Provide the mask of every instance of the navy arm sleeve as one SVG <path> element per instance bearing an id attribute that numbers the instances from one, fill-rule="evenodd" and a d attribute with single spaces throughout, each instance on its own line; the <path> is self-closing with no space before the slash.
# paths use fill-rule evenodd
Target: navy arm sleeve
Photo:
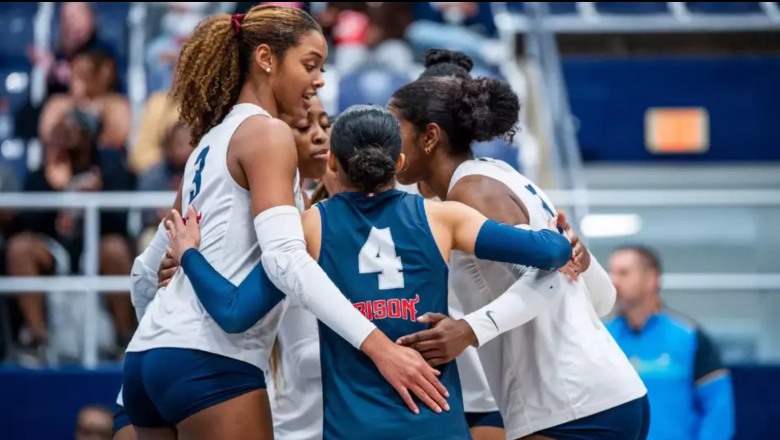
<path id="1" fill-rule="evenodd" d="M 181 266 L 190 281 L 199 300 L 210 315 L 226 333 L 241 333 L 249 329 L 284 299 L 285 295 L 272 284 L 265 273 L 262 264 L 258 264 L 242 282 L 238 287 L 234 285 L 213 268 L 198 250 L 193 248 L 186 250 L 182 257 Z"/>
<path id="2" fill-rule="evenodd" d="M 505 225 L 492 220 L 487 220 L 482 226 L 478 234 L 475 245 L 475 254 L 477 258 L 539 268 L 547 270 L 556 270 L 564 266 L 570 261 L 572 254 L 572 248 L 570 242 L 560 233 L 546 229 L 539 231 L 534 231 Z"/>
<path id="3" fill-rule="evenodd" d="M 697 329 L 697 348 L 694 360 L 694 373 L 696 406 L 701 418 L 699 432 L 696 440 L 731 440 L 735 433 L 733 389 L 730 374 L 723 366 L 718 353 L 712 341 L 701 331 Z"/>

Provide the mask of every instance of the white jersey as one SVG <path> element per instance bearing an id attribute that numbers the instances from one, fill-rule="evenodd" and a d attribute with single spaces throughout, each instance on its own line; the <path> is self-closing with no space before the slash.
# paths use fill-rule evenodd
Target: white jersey
<path id="1" fill-rule="evenodd" d="M 227 162 L 228 146 L 236 130 L 247 118 L 258 115 L 270 117 L 262 108 L 251 104 L 235 105 L 222 122 L 207 133 L 187 160 L 183 180 L 181 213 L 191 204 L 198 212 L 201 237 L 200 251 L 208 262 L 222 275 L 237 286 L 260 261 L 261 253 L 255 232 L 249 191 L 238 185 L 229 173 Z M 280 319 L 287 301 L 279 304 L 249 330 L 240 334 L 229 334 L 223 331 L 204 309 L 184 272 L 178 270 L 168 286 L 157 294 L 149 305 L 127 350 L 133 352 L 168 347 L 200 350 L 247 362 L 265 370 Z M 299 209 L 303 208 L 298 174 L 292 184 Z"/>
<path id="2" fill-rule="evenodd" d="M 319 352 L 320 348 L 317 317 L 292 300 L 280 324 L 277 340 L 278 348 L 277 369 L 266 373 L 266 380 L 274 426 L 274 440 L 321 440 L 323 433 L 323 405 L 320 360 Z"/>
<path id="3" fill-rule="evenodd" d="M 494 399 L 481 364 L 477 348 L 472 347 L 468 347 L 461 355 L 456 358 L 461 386 L 464 409 L 465 413 L 485 413 L 498 411 L 497 405 Z M 459 319 L 464 316 L 463 309 L 458 300 L 452 285 L 450 285 L 448 298 L 449 314 L 452 319 Z"/>
<path id="4" fill-rule="evenodd" d="M 588 297 L 584 282 L 580 279 L 578 283 L 567 281 L 562 283 L 561 289 L 567 289 L 554 298 L 536 318 L 521 326 L 505 333 L 480 347 L 478 351 L 489 384 L 504 420 L 508 439 L 516 439 L 539 431 L 598 413 L 644 396 L 647 390 L 626 357 L 599 319 Z M 450 262 L 450 282 L 466 314 L 477 310 L 491 302 L 509 288 L 517 279 L 507 264 L 480 260 L 470 255 L 453 250 Z M 449 190 L 461 179 L 470 175 L 482 175 L 504 183 L 520 198 L 528 210 L 531 229 L 540 230 L 546 227 L 555 210 L 547 196 L 527 179 L 505 163 L 488 159 L 464 161 L 454 173 Z"/>

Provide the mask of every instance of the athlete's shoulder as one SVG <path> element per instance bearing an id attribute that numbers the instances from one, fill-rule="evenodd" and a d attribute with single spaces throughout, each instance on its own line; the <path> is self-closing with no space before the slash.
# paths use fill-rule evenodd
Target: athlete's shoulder
<path id="1" fill-rule="evenodd" d="M 302 212 L 301 217 L 303 226 L 305 231 L 309 227 L 318 225 L 320 222 L 320 210 L 318 206 L 323 202 L 321 202 Z"/>
<path id="2" fill-rule="evenodd" d="M 462 202 L 453 200 L 443 201 L 423 199 L 423 204 L 427 217 L 432 220 L 445 219 L 453 218 L 459 216 L 469 213 L 474 210 Z"/>
<path id="3" fill-rule="evenodd" d="M 460 179 L 449 192 L 447 197 L 448 201 L 460 202 L 478 211 L 487 217 L 499 222 L 512 225 L 528 223 L 528 213 L 523 203 L 512 190 L 504 183 L 490 176 L 479 174 L 471 174 Z"/>
<path id="4" fill-rule="evenodd" d="M 231 146 L 249 144 L 254 149 L 274 148 L 280 144 L 292 142 L 294 146 L 294 139 L 292 131 L 288 125 L 279 119 L 270 118 L 260 114 L 247 117 L 239 126 L 233 136 L 231 142 Z"/>
<path id="5" fill-rule="evenodd" d="M 239 126 L 231 138 L 229 147 L 240 161 L 246 166 L 279 166 L 285 168 L 297 168 L 297 151 L 295 147 L 295 141 L 290 127 L 282 121 L 258 114 L 247 117 Z"/>

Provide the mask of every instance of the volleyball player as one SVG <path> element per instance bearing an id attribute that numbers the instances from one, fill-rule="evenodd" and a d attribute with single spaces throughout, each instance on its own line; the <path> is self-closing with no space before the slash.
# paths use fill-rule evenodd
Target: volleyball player
<path id="1" fill-rule="evenodd" d="M 440 315 L 422 317 L 421 322 L 436 324 L 435 328 L 402 338 L 398 342 L 418 349 L 432 365 L 445 364 L 458 356 L 469 346 L 478 346 L 481 362 L 504 421 L 508 439 L 530 438 L 559 440 L 608 438 L 624 440 L 645 439 L 649 422 L 649 409 L 644 386 L 635 371 L 602 324 L 593 304 L 602 298 L 615 295 L 608 277 L 592 256 L 588 267 L 583 267 L 582 280 L 572 283 L 561 273 L 530 270 L 524 267 L 486 261 L 454 251 L 451 261 L 451 279 L 457 295 L 467 314 L 462 320 L 452 320 Z M 533 229 L 544 227 L 557 215 L 553 205 L 538 187 L 502 161 L 474 158 L 471 149 L 472 142 L 491 140 L 496 132 L 511 132 L 511 115 L 515 113 L 518 99 L 510 89 L 491 80 L 448 77 L 419 79 L 395 92 L 388 107 L 401 123 L 408 165 L 397 177 L 404 185 L 423 181 L 443 200 L 462 202 L 494 220 L 511 225 L 528 225 Z M 476 112 L 474 108 L 490 108 L 490 112 Z"/>

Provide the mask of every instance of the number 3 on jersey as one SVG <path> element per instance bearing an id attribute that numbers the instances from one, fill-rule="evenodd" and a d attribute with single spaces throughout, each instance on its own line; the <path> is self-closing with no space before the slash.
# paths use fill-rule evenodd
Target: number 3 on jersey
<path id="1" fill-rule="evenodd" d="M 194 198 L 200 193 L 201 187 L 201 174 L 204 169 L 205 165 L 205 161 L 210 147 L 207 146 L 201 151 L 196 160 L 194 164 L 196 168 L 195 175 L 193 179 L 193 188 L 190 192 L 190 195 L 188 204 L 191 204 Z"/>
<path id="2" fill-rule="evenodd" d="M 547 212 L 550 216 L 550 218 L 552 218 L 556 217 L 556 215 L 545 201 L 538 193 L 538 192 L 534 186 L 530 184 L 528 184 L 525 188 L 532 194 L 534 195 L 541 201 L 542 207 L 546 213 Z"/>
<path id="3" fill-rule="evenodd" d="M 359 253 L 359 273 L 363 274 L 370 273 L 379 273 L 378 278 L 379 289 L 383 290 L 404 288 L 403 266 L 400 257 L 396 255 L 395 245 L 389 228 L 380 229 L 372 228 L 366 242 Z"/>

